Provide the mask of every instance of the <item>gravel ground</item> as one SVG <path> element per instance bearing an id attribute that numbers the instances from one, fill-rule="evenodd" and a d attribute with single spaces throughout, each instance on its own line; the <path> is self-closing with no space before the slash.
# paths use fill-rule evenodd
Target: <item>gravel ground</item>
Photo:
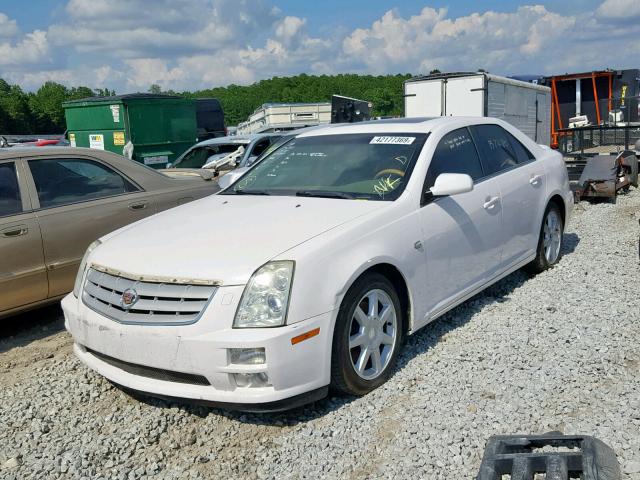
<path id="1" fill-rule="evenodd" d="M 257 478 L 392 478 L 469 479 L 476 475 L 487 438 L 493 434 L 559 432 L 596 435 L 617 451 L 625 479 L 640 479 L 640 278 L 638 262 L 638 219 L 640 215 L 640 191 L 634 190 L 616 203 L 579 204 L 565 238 L 564 257 L 556 268 L 532 278 L 518 271 L 409 338 L 396 373 L 387 384 L 363 398 L 330 398 L 303 409 L 279 415 L 249 415 L 133 398 L 81 365 L 72 355 L 70 336 L 62 331 L 59 309 L 43 311 L 52 318 L 48 323 L 10 333 L 0 340 L 0 479 L 88 478 L 92 479 Z"/>

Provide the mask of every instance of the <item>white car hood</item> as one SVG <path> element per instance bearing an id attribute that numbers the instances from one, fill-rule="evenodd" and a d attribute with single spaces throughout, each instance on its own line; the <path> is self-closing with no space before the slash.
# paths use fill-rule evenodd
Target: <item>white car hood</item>
<path id="1" fill-rule="evenodd" d="M 93 252 L 89 262 L 117 272 L 153 279 L 162 278 L 214 282 L 224 285 L 244 285 L 256 269 L 278 255 L 326 231 L 386 206 L 391 202 L 273 196 L 213 195 L 150 217 L 106 236 L 102 245 Z"/>

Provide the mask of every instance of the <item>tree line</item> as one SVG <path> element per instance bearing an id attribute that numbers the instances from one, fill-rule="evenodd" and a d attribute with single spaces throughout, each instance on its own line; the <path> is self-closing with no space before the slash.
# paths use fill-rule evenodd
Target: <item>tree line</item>
<path id="1" fill-rule="evenodd" d="M 0 134 L 45 134 L 62 133 L 65 129 L 65 120 L 62 105 L 64 101 L 96 96 L 106 96 L 116 93 L 106 89 L 98 89 L 94 90 L 84 86 L 68 88 L 56 82 L 47 82 L 34 92 L 25 92 L 19 85 L 11 85 L 0 77 Z"/>
<path id="2" fill-rule="evenodd" d="M 157 85 L 151 85 L 148 92 L 172 94 L 192 98 L 210 97 L 219 99 L 224 109 L 226 124 L 232 126 L 247 119 L 254 110 L 265 103 L 320 102 L 329 101 L 333 94 L 353 97 L 373 102 L 373 116 L 397 116 L 403 113 L 403 82 L 410 78 L 409 74 L 388 75 L 380 76 L 348 74 L 318 76 L 302 74 L 290 77 L 275 77 L 246 86 L 232 85 L 196 91 L 164 91 Z M 107 89 L 92 89 L 86 86 L 68 87 L 52 81 L 47 82 L 34 92 L 25 92 L 19 85 L 12 85 L 0 78 L 0 134 L 44 134 L 63 133 L 66 127 L 62 102 L 90 97 L 115 95 L 116 91 Z"/>

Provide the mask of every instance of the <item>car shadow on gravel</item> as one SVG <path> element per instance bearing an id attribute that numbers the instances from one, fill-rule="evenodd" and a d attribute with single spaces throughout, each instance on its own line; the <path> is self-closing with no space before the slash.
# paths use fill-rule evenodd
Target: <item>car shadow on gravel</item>
<path id="1" fill-rule="evenodd" d="M 64 330 L 64 317 L 61 308 L 59 304 L 39 308 L 20 314 L 6 318 L 0 319 L 0 353 L 3 353 L 14 348 L 25 346 L 35 341 L 42 339 L 60 332 Z"/>
<path id="2" fill-rule="evenodd" d="M 580 239 L 578 235 L 574 233 L 565 233 L 563 236 L 562 246 L 561 251 L 561 255 L 564 256 L 573 253 L 577 247 L 580 242 Z"/>
<path id="3" fill-rule="evenodd" d="M 511 293 L 530 279 L 531 275 L 522 270 L 518 270 L 460 305 L 407 339 L 392 375 L 406 367 L 413 358 L 426 353 L 439 343 L 444 336 L 469 322 L 475 315 L 491 304 L 507 302 Z M 307 422 L 324 416 L 333 411 L 343 407 L 358 398 L 351 396 L 338 396 L 331 394 L 327 397 L 314 403 L 280 413 L 247 413 L 191 404 L 184 402 L 167 401 L 128 391 L 134 398 L 156 408 L 176 407 L 186 412 L 203 418 L 211 414 L 220 415 L 244 423 L 266 426 L 288 427 Z M 563 238 L 562 255 L 570 255 L 581 241 L 576 233 L 566 233 Z"/>

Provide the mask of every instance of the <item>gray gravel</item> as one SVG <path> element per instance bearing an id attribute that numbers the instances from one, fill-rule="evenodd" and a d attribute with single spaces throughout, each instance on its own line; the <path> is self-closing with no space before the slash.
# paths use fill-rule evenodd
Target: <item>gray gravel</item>
<path id="1" fill-rule="evenodd" d="M 0 341 L 0 478 L 172 479 L 177 478 L 412 478 L 453 479 L 472 478 L 477 472 L 486 440 L 491 434 L 559 432 L 596 435 L 616 450 L 626 479 L 640 479 L 640 278 L 638 262 L 638 219 L 640 215 L 640 191 L 634 190 L 614 203 L 579 204 L 566 236 L 563 259 L 557 267 L 532 279 L 518 271 L 409 339 L 396 372 L 387 384 L 362 399 L 331 398 L 306 408 L 280 415 L 250 415 L 168 404 L 157 400 L 132 398 L 78 363 L 71 353 L 69 336 L 62 331 L 41 338 L 30 331 Z"/>

